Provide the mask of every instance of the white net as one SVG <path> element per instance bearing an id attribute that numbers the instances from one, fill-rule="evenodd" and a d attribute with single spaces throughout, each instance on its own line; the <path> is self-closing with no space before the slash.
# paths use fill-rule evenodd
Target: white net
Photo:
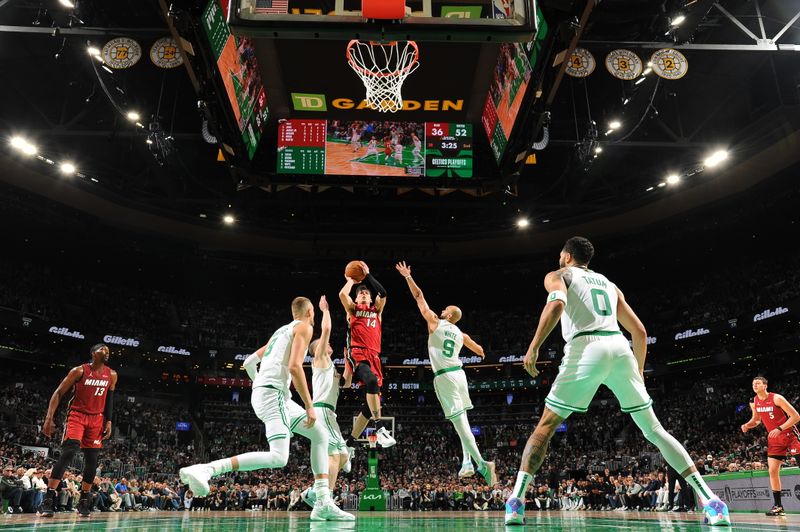
<path id="1" fill-rule="evenodd" d="M 398 41 L 383 43 L 351 40 L 347 48 L 347 56 L 349 65 L 360 77 L 366 89 L 366 101 L 370 108 L 382 112 L 397 112 L 403 108 L 403 102 L 401 92 L 403 82 L 419 65 L 418 59 L 419 55 L 418 48 L 414 41 Z"/>

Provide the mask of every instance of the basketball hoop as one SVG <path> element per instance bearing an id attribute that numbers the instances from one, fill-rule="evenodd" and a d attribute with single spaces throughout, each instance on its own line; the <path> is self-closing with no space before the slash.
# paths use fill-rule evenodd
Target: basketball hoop
<path id="1" fill-rule="evenodd" d="M 376 448 L 377 446 L 377 434 L 373 432 L 367 436 L 368 442 L 370 448 Z"/>
<path id="2" fill-rule="evenodd" d="M 360 77 L 366 89 L 366 102 L 371 109 L 381 112 L 397 112 L 403 108 L 403 102 L 401 93 L 402 85 L 407 76 L 419 67 L 419 51 L 415 41 L 400 41 L 382 42 L 351 40 L 347 47 L 346 55 L 349 65 Z"/>

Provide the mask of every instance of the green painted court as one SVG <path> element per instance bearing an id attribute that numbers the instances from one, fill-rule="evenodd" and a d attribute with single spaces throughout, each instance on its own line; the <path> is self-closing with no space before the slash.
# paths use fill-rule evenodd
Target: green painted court
<path id="1" fill-rule="evenodd" d="M 528 517 L 528 524 L 524 527 L 504 527 L 502 512 L 391 512 L 359 513 L 355 523 L 309 521 L 310 512 L 182 512 L 145 512 L 141 513 L 99 513 L 86 520 L 72 514 L 57 514 L 55 518 L 46 519 L 30 515 L 0 517 L 0 530 L 5 532 L 38 530 L 57 531 L 134 530 L 138 532 L 183 530 L 190 531 L 249 531 L 264 530 L 297 531 L 350 530 L 367 531 L 390 530 L 394 532 L 429 530 L 443 531 L 538 530 L 555 531 L 661 531 L 688 532 L 712 529 L 702 523 L 701 514 L 675 514 L 640 512 L 533 512 Z M 769 518 L 759 514 L 732 513 L 732 528 L 717 528 L 713 529 L 756 532 L 800 530 L 800 515 L 791 515 L 781 518 Z"/>

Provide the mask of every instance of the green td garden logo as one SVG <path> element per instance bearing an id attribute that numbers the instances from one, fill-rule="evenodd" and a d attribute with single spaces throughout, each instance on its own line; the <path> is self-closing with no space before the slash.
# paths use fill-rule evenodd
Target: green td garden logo
<path id="1" fill-rule="evenodd" d="M 297 111 L 327 111 L 326 99 L 324 94 L 291 93 L 292 100 L 294 109 Z"/>

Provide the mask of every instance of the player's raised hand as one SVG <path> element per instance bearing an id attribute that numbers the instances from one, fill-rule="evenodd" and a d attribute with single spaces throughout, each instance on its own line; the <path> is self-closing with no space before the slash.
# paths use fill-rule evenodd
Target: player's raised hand
<path id="1" fill-rule="evenodd" d="M 741 424 L 741 429 L 743 433 L 747 433 L 749 430 L 749 428 L 747 424 L 743 424 L 742 426 Z"/>
<path id="2" fill-rule="evenodd" d="M 319 301 L 319 307 L 322 312 L 328 311 L 329 310 L 329 306 L 325 295 L 322 295 Z"/>
<path id="3" fill-rule="evenodd" d="M 41 431 L 47 438 L 51 438 L 54 432 L 55 428 L 53 420 L 48 418 L 44 422 Z"/>
<path id="4" fill-rule="evenodd" d="M 526 354 L 523 361 L 523 366 L 526 371 L 534 378 L 538 376 L 539 372 L 536 368 L 536 364 L 538 357 L 538 351 L 531 351 L 529 350 Z"/>
<path id="5" fill-rule="evenodd" d="M 304 427 L 309 428 L 313 427 L 316 421 L 316 416 L 315 411 L 313 407 L 306 409 L 306 413 L 307 417 L 304 423 Z"/>
<path id="6" fill-rule="evenodd" d="M 405 278 L 407 278 L 411 276 L 411 266 L 407 265 L 405 261 L 402 261 L 395 265 L 397 271 Z"/>
<path id="7" fill-rule="evenodd" d="M 363 261 L 359 261 L 360 266 L 361 266 L 363 271 L 365 275 L 368 275 L 370 272 L 368 265 Z"/>

